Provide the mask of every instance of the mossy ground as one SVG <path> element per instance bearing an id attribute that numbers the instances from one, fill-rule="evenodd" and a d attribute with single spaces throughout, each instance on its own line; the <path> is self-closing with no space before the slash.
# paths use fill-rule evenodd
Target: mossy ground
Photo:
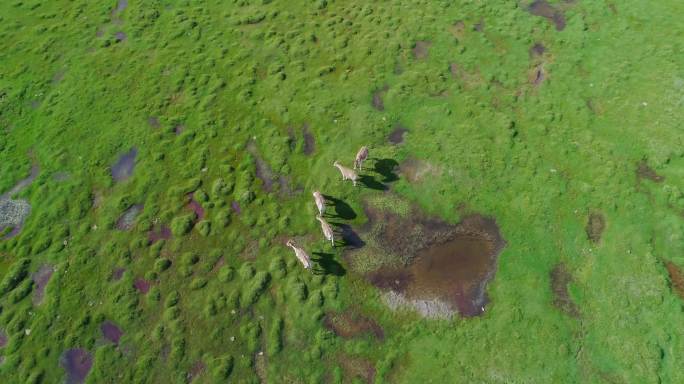
<path id="1" fill-rule="evenodd" d="M 682 1 L 553 2 L 565 15 L 565 29 L 529 12 L 525 1 L 386 1 L 369 3 L 338 1 L 132 1 L 118 12 L 114 1 L 9 0 L 0 3 L 0 193 L 7 191 L 39 164 L 41 174 L 18 197 L 29 200 L 32 210 L 19 236 L 0 242 L 0 326 L 9 337 L 0 371 L 5 382 L 56 382 L 65 376 L 59 358 L 69 348 L 86 348 L 95 358 L 87 382 L 219 382 L 347 382 L 372 379 L 377 382 L 683 382 L 682 300 L 672 288 L 668 271 L 684 265 L 684 175 Z M 463 209 L 495 217 L 507 242 L 488 292 L 491 303 L 482 317 L 449 321 L 424 320 L 411 313 L 390 313 L 372 287 L 344 265 L 340 248 L 333 250 L 321 236 L 310 191 L 317 189 L 339 200 L 340 223 L 363 224 L 363 199 L 381 199 L 387 186 L 401 199 L 449 222 L 457 222 Z M 418 178 L 386 178 L 385 168 L 369 171 L 364 188 L 342 183 L 332 161 L 350 162 L 363 144 L 382 165 L 416 158 L 429 169 Z M 383 327 L 384 339 L 337 337 L 323 325 L 326 312 L 342 312 L 351 305 Z M 572 317 L 555 306 L 550 272 L 561 262 L 572 279 L 568 291 L 580 315 Z M 41 305 L 33 306 L 31 274 L 47 263 L 55 267 Z M 294 236 L 314 255 L 316 274 L 303 271 L 283 242 Z M 133 147 L 138 149 L 133 176 L 115 183 L 110 167 Z M 135 203 L 145 206 L 129 232 L 114 228 L 121 214 Z M 586 228 L 590 215 L 600 213 L 606 221 L 599 242 L 591 241 Z M 124 331 L 118 346 L 104 340 L 99 327 L 108 320 Z M 170 226 L 174 237 L 150 245 L 147 232 L 161 225 Z M 637 170 L 643 160 L 664 179 L 637 181 Z M 266 164 L 276 179 L 269 194 L 258 177 Z M 386 138 L 398 124 L 407 129 L 401 144 L 393 145 Z M 192 191 L 205 211 L 201 222 L 188 204 Z M 134 288 L 136 278 L 151 282 L 146 295 Z M 374 108 L 374 92 L 381 89 L 383 109 Z M 111 278 L 116 268 L 126 268 L 120 280 Z"/>

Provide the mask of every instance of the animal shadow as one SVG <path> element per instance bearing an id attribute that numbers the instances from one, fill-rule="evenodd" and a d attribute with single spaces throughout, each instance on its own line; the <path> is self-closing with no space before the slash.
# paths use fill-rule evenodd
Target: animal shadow
<path id="1" fill-rule="evenodd" d="M 320 267 L 320 269 L 317 268 L 313 273 L 320 274 L 339 276 L 344 276 L 346 273 L 346 269 L 338 262 L 334 258 L 332 253 L 319 252 L 315 252 L 312 254 L 318 258 L 312 259 L 317 262 Z"/>
<path id="2" fill-rule="evenodd" d="M 373 176 L 367 175 L 360 175 L 359 179 L 360 183 L 364 185 L 367 188 L 373 189 L 375 190 L 384 191 L 388 189 L 388 187 L 384 184 L 376 180 Z"/>
<path id="3" fill-rule="evenodd" d="M 333 204 L 337 217 L 346 220 L 351 220 L 356 219 L 357 215 L 352 208 L 348 204 L 341 200 L 328 195 L 324 195 L 325 200 Z"/>
<path id="4" fill-rule="evenodd" d="M 399 165 L 394 159 L 384 158 L 386 159 L 376 159 L 374 166 L 374 171 L 382 176 L 383 178 L 382 182 L 386 183 L 390 183 L 398 180 L 399 176 L 397 175 L 396 171 Z"/>

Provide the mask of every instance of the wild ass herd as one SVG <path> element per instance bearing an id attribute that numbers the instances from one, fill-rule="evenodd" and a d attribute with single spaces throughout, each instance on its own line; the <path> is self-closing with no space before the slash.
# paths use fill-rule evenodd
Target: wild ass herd
<path id="1" fill-rule="evenodd" d="M 359 177 L 355 169 L 362 169 L 363 162 L 367 160 L 369 152 L 367 147 L 363 145 L 357 153 L 354 163 L 353 169 L 343 166 L 337 161 L 332 164 L 341 172 L 343 182 L 350 179 L 355 187 Z M 318 191 L 313 192 L 314 201 L 319 213 L 316 218 L 320 223 L 323 234 L 326 240 L 331 242 L 334 248 L 334 233 L 332 227 L 323 217 L 326 206 L 326 201 L 322 194 Z M 302 264 L 305 269 L 310 269 L 312 265 L 310 257 L 306 251 L 294 242 L 295 241 L 291 239 L 286 242 L 287 246 L 293 249 L 297 258 Z"/>

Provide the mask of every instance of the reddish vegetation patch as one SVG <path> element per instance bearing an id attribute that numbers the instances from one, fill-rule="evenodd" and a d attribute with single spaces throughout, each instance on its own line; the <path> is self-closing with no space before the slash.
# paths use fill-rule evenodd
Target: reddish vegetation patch
<path id="1" fill-rule="evenodd" d="M 122 278 L 125 271 L 125 269 L 120 267 L 114 269 L 111 277 L 113 281 L 117 281 L 121 279 Z"/>
<path id="2" fill-rule="evenodd" d="M 385 94 L 388 90 L 389 86 L 385 85 L 384 87 L 373 92 L 372 99 L 372 105 L 375 109 L 379 111 L 383 111 L 384 109 L 384 103 L 383 98 Z"/>
<path id="3" fill-rule="evenodd" d="M 395 145 L 403 143 L 404 139 L 404 134 L 409 130 L 400 124 L 396 124 L 393 130 L 388 137 L 388 139 L 391 143 Z"/>
<path id="4" fill-rule="evenodd" d="M 343 338 L 347 339 L 370 334 L 380 340 L 384 339 L 384 333 L 382 327 L 370 318 L 365 317 L 353 312 L 346 311 L 341 313 L 327 313 L 324 319 L 324 324 L 326 328 L 332 331 L 337 335 Z"/>
<path id="5" fill-rule="evenodd" d="M 45 288 L 54 272 L 53 266 L 49 265 L 43 265 L 33 276 L 34 286 L 35 288 L 33 300 L 34 305 L 38 305 L 41 304 L 44 298 L 44 292 Z"/>
<path id="6" fill-rule="evenodd" d="M 206 369 L 206 365 L 200 360 L 195 362 L 190 369 L 190 370 L 187 375 L 188 380 L 192 382 L 195 379 L 201 375 Z"/>
<path id="7" fill-rule="evenodd" d="M 679 267 L 675 264 L 669 261 L 665 263 L 670 278 L 672 290 L 684 300 L 684 275 Z"/>
<path id="8" fill-rule="evenodd" d="M 198 220 L 202 220 L 205 216 L 205 211 L 201 204 L 194 199 L 194 193 L 190 193 L 192 194 L 189 194 L 190 200 L 187 206 L 196 216 Z"/>
<path id="9" fill-rule="evenodd" d="M 165 225 L 162 225 L 148 232 L 148 239 L 151 245 L 161 240 L 167 240 L 172 237 L 172 233 L 169 227 Z"/>
<path id="10" fill-rule="evenodd" d="M 341 355 L 338 360 L 344 372 L 344 377 L 351 382 L 357 379 L 369 384 L 374 382 L 376 372 L 374 364 L 369 360 L 365 358 L 345 355 Z"/>
<path id="11" fill-rule="evenodd" d="M 93 360 L 92 355 L 84 349 L 79 348 L 77 349 L 69 349 L 60 357 L 60 364 L 67 374 L 66 384 L 79 384 L 84 382 L 92 366 Z"/>
<path id="12" fill-rule="evenodd" d="M 579 317 L 580 313 L 578 308 L 570 297 L 568 290 L 568 286 L 572 281 L 572 277 L 568 271 L 564 263 L 560 263 L 554 267 L 550 273 L 551 281 L 551 288 L 554 295 L 553 304 L 558 308 L 573 317 Z"/>
<path id="13" fill-rule="evenodd" d="M 123 333 L 118 326 L 113 323 L 109 321 L 104 321 L 101 325 L 100 329 L 104 338 L 118 345 L 121 337 Z"/>
<path id="14" fill-rule="evenodd" d="M 664 181 L 664 177 L 660 175 L 648 165 L 646 161 L 642 160 L 637 164 L 637 168 L 636 172 L 638 181 L 645 179 L 658 183 L 662 182 Z"/>
<path id="15" fill-rule="evenodd" d="M 428 57 L 429 53 L 429 49 L 431 45 L 431 41 L 417 41 L 412 51 L 413 54 L 416 59 L 424 59 Z"/>
<path id="16" fill-rule="evenodd" d="M 148 293 L 149 290 L 151 286 L 151 283 L 141 278 L 137 278 L 134 282 L 134 288 L 138 290 L 140 293 L 144 294 Z"/>
<path id="17" fill-rule="evenodd" d="M 560 31 L 564 29 L 566 24 L 564 15 L 562 11 L 556 8 L 550 4 L 545 0 L 536 0 L 528 7 L 528 11 L 533 15 L 543 17 L 555 24 L 556 30 Z"/>
<path id="18" fill-rule="evenodd" d="M 590 214 L 585 230 L 589 239 L 596 244 L 600 242 L 602 234 L 604 230 L 606 225 L 604 216 L 600 212 L 595 212 Z"/>

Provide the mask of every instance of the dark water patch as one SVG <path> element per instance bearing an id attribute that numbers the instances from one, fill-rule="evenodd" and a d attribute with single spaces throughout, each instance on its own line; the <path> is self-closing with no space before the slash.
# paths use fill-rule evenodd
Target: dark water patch
<path id="1" fill-rule="evenodd" d="M 372 95 L 372 107 L 379 111 L 384 111 L 384 102 L 383 98 L 385 94 L 389 89 L 389 86 L 386 85 L 381 88 L 374 91 Z"/>
<path id="2" fill-rule="evenodd" d="M 134 170 L 136 157 L 138 152 L 137 148 L 133 147 L 130 151 L 120 156 L 116 163 L 111 167 L 111 174 L 114 180 L 118 182 L 123 181 L 131 177 Z"/>
<path id="3" fill-rule="evenodd" d="M 644 159 L 637 164 L 636 175 L 637 173 L 637 181 L 644 180 L 644 179 L 652 181 L 658 183 L 664 182 L 664 177 L 660 175 L 648 165 L 648 164 Z"/>
<path id="4" fill-rule="evenodd" d="M 556 28 L 556 30 L 561 31 L 565 28 L 566 23 L 564 15 L 562 11 L 556 8 L 550 4 L 545 0 L 536 0 L 532 2 L 528 8 L 528 12 L 536 16 L 544 17 L 554 24 Z"/>
<path id="5" fill-rule="evenodd" d="M 346 311 L 340 313 L 330 312 L 325 315 L 324 320 L 324 326 L 342 338 L 349 339 L 369 335 L 374 337 L 380 340 L 384 340 L 384 332 L 382 328 L 378 323 L 371 319 L 351 311 Z"/>
<path id="6" fill-rule="evenodd" d="M 237 201 L 233 201 L 231 204 L 231 208 L 236 215 L 240 215 L 241 213 L 241 208 L 238 202 Z"/>
<path id="7" fill-rule="evenodd" d="M 429 41 L 417 41 L 412 51 L 413 54 L 416 59 L 425 59 L 428 57 L 429 53 L 429 49 L 432 43 Z"/>
<path id="8" fill-rule="evenodd" d="M 150 282 L 141 278 L 137 278 L 134 282 L 133 287 L 141 293 L 144 294 L 148 293 L 149 290 L 151 286 Z"/>
<path id="9" fill-rule="evenodd" d="M 33 274 L 32 278 L 34 282 L 34 295 L 32 300 L 34 305 L 40 305 L 43 301 L 45 293 L 45 289 L 50 279 L 54 272 L 54 266 L 47 264 L 42 266 Z"/>
<path id="10" fill-rule="evenodd" d="M 117 31 L 114 35 L 115 40 L 119 42 L 125 41 L 127 39 L 127 35 L 123 32 L 121 31 Z"/>
<path id="11" fill-rule="evenodd" d="M 206 365 L 203 361 L 199 360 L 200 361 L 196 361 L 191 367 L 190 370 L 187 374 L 187 378 L 189 382 L 191 382 L 198 378 L 206 369 Z"/>
<path id="12" fill-rule="evenodd" d="M 388 139 L 391 144 L 397 145 L 403 143 L 404 139 L 404 134 L 409 130 L 400 124 L 396 124 L 392 132 L 389 134 Z"/>
<path id="13" fill-rule="evenodd" d="M 588 239 L 592 242 L 596 244 L 600 242 L 602 234 L 605 228 L 606 224 L 604 216 L 598 212 L 594 212 L 589 215 L 587 224 L 585 229 Z"/>
<path id="14" fill-rule="evenodd" d="M 684 274 L 681 269 L 675 264 L 669 261 L 666 261 L 665 264 L 667 270 L 670 278 L 671 287 L 674 293 L 676 293 L 680 298 L 684 299 Z"/>
<path id="15" fill-rule="evenodd" d="M 65 371 L 67 376 L 66 381 L 67 384 L 79 384 L 84 382 L 92 366 L 93 360 L 92 355 L 87 350 L 80 348 L 75 349 L 70 349 L 64 352 L 60 358 L 60 365 Z"/>
<path id="16" fill-rule="evenodd" d="M 310 132 L 308 124 L 304 124 L 303 129 L 304 145 L 303 150 L 305 155 L 309 156 L 313 154 L 315 150 L 315 139 L 311 132 Z"/>
<path id="17" fill-rule="evenodd" d="M 538 42 L 537 42 L 530 48 L 529 53 L 531 57 L 536 57 L 541 56 L 545 53 L 546 49 L 544 45 Z"/>
<path id="18" fill-rule="evenodd" d="M 4 348 L 7 344 L 9 339 L 7 335 L 4 330 L 0 329 L 0 348 Z"/>
<path id="19" fill-rule="evenodd" d="M 386 297 L 395 303 L 387 303 L 392 307 L 410 305 L 427 317 L 433 317 L 435 311 L 442 313 L 446 310 L 457 311 L 464 317 L 481 315 L 488 301 L 486 295 L 486 286 L 495 274 L 498 255 L 506 244 L 494 219 L 478 215 L 468 216 L 455 226 L 439 220 L 422 217 L 418 211 L 405 216 L 366 207 L 369 223 L 367 233 L 373 237 L 376 244 L 388 254 L 393 255 L 393 262 L 367 274 L 367 281 L 384 291 L 394 294 Z"/>
<path id="20" fill-rule="evenodd" d="M 125 10 L 128 5 L 128 0 L 118 0 L 116 8 L 112 11 L 113 16 L 117 16 Z"/>
<path id="21" fill-rule="evenodd" d="M 125 271 L 125 268 L 117 267 L 119 268 L 115 268 L 112 272 L 111 279 L 114 281 L 118 281 L 122 278 Z"/>
<path id="22" fill-rule="evenodd" d="M 172 236 L 171 228 L 165 225 L 162 225 L 153 229 L 148 232 L 148 240 L 151 245 L 161 240 L 169 240 Z"/>
<path id="23" fill-rule="evenodd" d="M 196 217 L 196 221 L 198 221 L 204 219 L 205 215 L 205 210 L 202 206 L 194 197 L 194 193 L 192 193 L 188 195 L 190 199 L 187 205 L 188 209 L 189 209 L 194 213 Z"/>
<path id="24" fill-rule="evenodd" d="M 119 341 L 123 333 L 119 327 L 110 321 L 104 321 L 100 327 L 103 337 L 107 340 L 117 345 L 119 344 Z"/>
<path id="25" fill-rule="evenodd" d="M 133 228 L 135 221 L 137 217 L 144 208 L 143 204 L 134 204 L 125 211 L 120 217 L 117 221 L 116 226 L 117 230 L 127 231 Z"/>
<path id="26" fill-rule="evenodd" d="M 148 124 L 149 125 L 153 128 L 157 129 L 161 127 L 161 124 L 158 118 L 153 116 L 149 116 L 147 120 Z"/>
<path id="27" fill-rule="evenodd" d="M 579 317 L 580 313 L 578 308 L 569 295 L 568 286 L 573 280 L 564 263 L 559 263 L 550 271 L 551 285 L 551 289 L 554 296 L 553 303 L 556 307 L 572 317 Z"/>

